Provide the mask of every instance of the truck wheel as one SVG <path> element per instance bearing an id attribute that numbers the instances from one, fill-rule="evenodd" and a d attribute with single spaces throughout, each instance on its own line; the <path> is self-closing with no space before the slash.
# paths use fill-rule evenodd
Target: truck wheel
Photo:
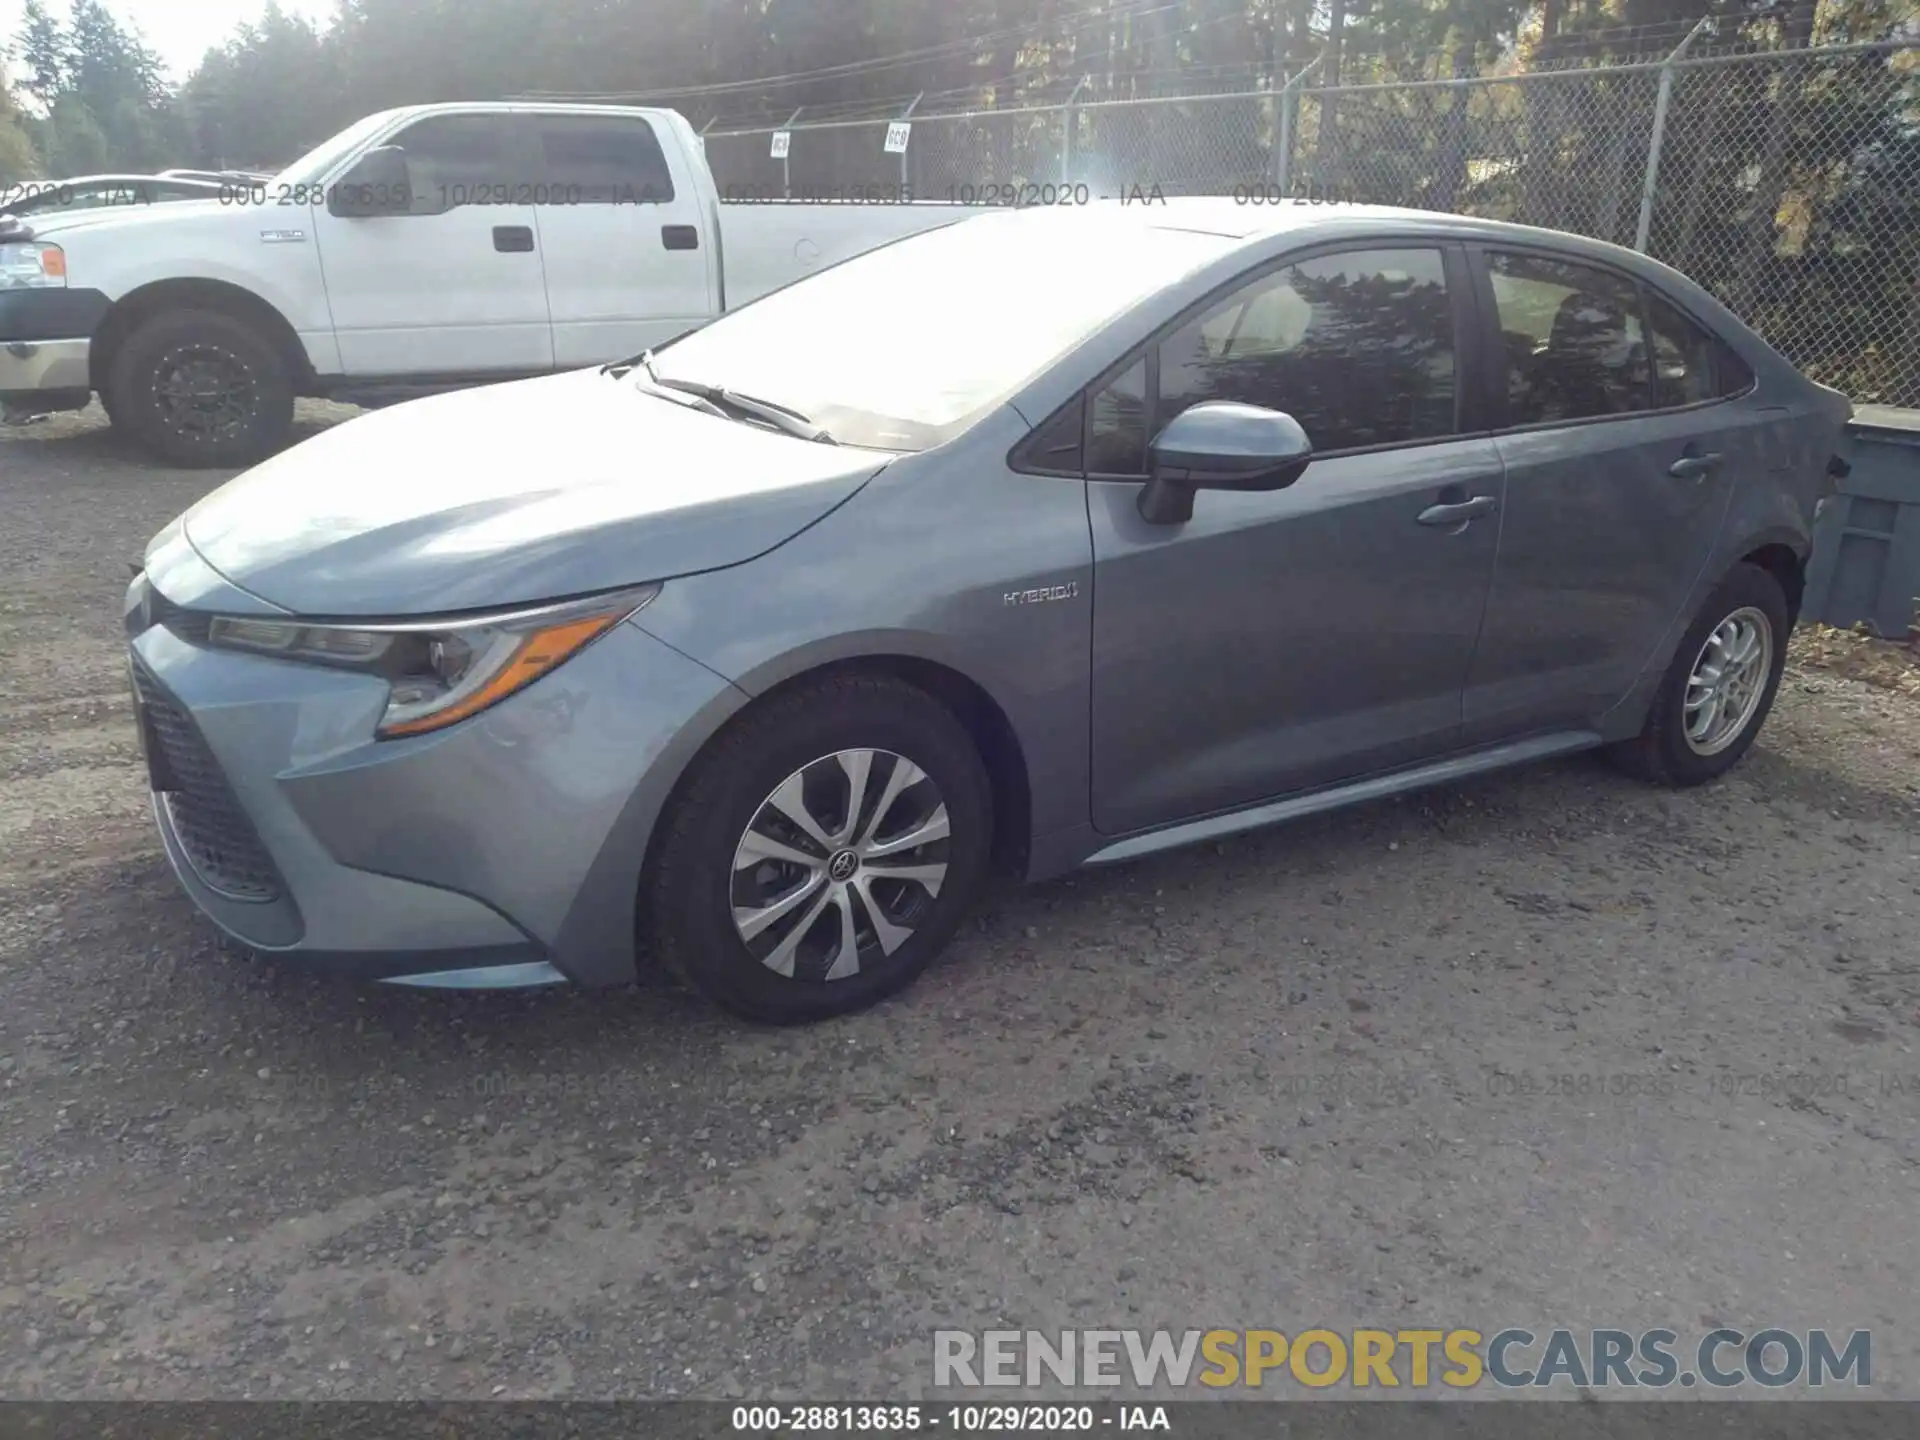
<path id="1" fill-rule="evenodd" d="M 106 404 L 114 423 L 126 426 L 143 445 L 174 464 L 186 467 L 227 467 L 253 464 L 283 445 L 291 427 L 294 396 L 287 365 L 271 344 L 244 322 L 218 311 L 172 310 L 155 316 L 136 327 L 112 362 Z"/>

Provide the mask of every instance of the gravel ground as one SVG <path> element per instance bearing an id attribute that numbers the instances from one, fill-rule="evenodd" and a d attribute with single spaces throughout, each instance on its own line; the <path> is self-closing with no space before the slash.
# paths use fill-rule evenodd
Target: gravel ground
<path id="1" fill-rule="evenodd" d="M 0 1394 L 19 1397 L 907 1397 L 930 1384 L 933 1327 L 1623 1326 L 1872 1328 L 1875 1393 L 1920 1396 L 1920 1244 L 1913 1224 L 1919 1146 L 1920 700 L 1796 665 L 1756 752 L 1720 786 L 1681 795 L 1643 788 L 1581 758 L 1038 888 L 996 893 L 951 956 L 905 997 L 861 1018 L 796 1032 L 749 1029 L 667 991 L 446 997 L 324 983 L 226 953 L 175 888 L 153 832 L 130 724 L 118 628 L 127 559 L 217 477 L 151 468 L 86 415 L 0 433 Z"/>

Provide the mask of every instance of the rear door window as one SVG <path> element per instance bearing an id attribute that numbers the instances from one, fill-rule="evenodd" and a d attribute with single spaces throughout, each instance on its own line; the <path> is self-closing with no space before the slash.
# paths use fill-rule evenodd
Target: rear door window
<path id="1" fill-rule="evenodd" d="M 1649 291 L 1647 312 L 1648 330 L 1652 345 L 1653 408 L 1669 408 L 1705 402 L 1716 397 L 1715 351 L 1718 342 L 1665 299 Z"/>
<path id="2" fill-rule="evenodd" d="M 542 167 L 537 189 L 543 193 L 537 203 L 643 204 L 671 202 L 675 193 L 666 158 L 651 123 L 640 117 L 592 116 L 550 116 L 540 118 L 538 128 Z"/>
<path id="3" fill-rule="evenodd" d="M 1526 426 L 1634 414 L 1651 408 L 1648 355 L 1640 314 L 1638 286 L 1611 272 L 1574 262 L 1528 254 L 1490 252 L 1487 261 L 1504 355 L 1509 426 Z"/>

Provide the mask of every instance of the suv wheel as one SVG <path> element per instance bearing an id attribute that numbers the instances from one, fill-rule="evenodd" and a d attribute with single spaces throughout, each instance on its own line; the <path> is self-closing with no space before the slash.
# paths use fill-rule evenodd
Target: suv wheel
<path id="1" fill-rule="evenodd" d="M 991 786 L 976 749 L 961 723 L 933 696 L 892 677 L 850 674 L 812 685 L 750 711 L 701 756 L 666 817 L 643 899 L 648 948 L 679 977 L 735 1015 L 778 1024 L 812 1020 L 863 1009 L 908 985 L 947 944 L 987 874 L 992 830 Z"/>
<path id="2" fill-rule="evenodd" d="M 1700 784 L 1724 774 L 1748 751 L 1769 712 L 1782 674 L 1791 619 L 1780 583 L 1762 567 L 1744 563 L 1736 567 L 1706 603 L 1679 646 L 1640 735 L 1613 748 L 1610 753 L 1622 769 L 1642 778 L 1677 786 Z"/>
<path id="3" fill-rule="evenodd" d="M 140 324 L 121 346 L 110 367 L 107 408 L 115 424 L 127 426 L 141 443 L 175 465 L 194 467 L 251 465 L 283 445 L 291 428 L 294 396 L 287 366 L 274 347 L 241 320 L 217 311 L 180 310 L 162 313 Z"/>

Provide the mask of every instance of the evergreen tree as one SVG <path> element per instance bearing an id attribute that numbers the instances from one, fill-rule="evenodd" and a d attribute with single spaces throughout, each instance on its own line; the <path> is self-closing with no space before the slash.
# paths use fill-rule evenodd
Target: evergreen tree
<path id="1" fill-rule="evenodd" d="M 40 170 L 39 158 L 25 119 L 22 115 L 7 76 L 8 53 L 0 48 L 0 188 L 38 175 Z"/>
<path id="2" fill-rule="evenodd" d="M 65 25 L 48 11 L 43 0 L 26 0 L 23 25 L 17 37 L 16 56 L 27 72 L 22 88 L 43 107 L 48 107 L 66 87 L 71 63 L 70 41 Z"/>

